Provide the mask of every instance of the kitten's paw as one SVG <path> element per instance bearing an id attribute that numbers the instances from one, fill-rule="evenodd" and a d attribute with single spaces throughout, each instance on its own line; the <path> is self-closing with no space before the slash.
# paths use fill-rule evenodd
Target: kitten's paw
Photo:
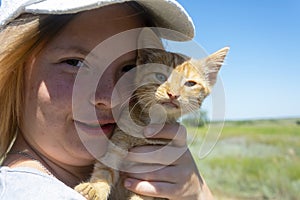
<path id="1" fill-rule="evenodd" d="M 101 183 L 81 183 L 75 187 L 75 190 L 78 192 L 88 200 L 107 200 L 110 192 L 110 188 L 107 184 Z"/>
<path id="2" fill-rule="evenodd" d="M 84 183 L 77 185 L 75 188 L 76 191 L 78 192 L 87 199 L 90 200 L 98 200 L 99 198 L 96 193 L 96 191 L 93 187 L 92 184 L 88 183 Z"/>

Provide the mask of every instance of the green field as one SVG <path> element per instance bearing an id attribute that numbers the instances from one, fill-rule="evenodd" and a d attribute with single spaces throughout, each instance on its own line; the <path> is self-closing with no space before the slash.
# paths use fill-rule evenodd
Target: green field
<path id="1" fill-rule="evenodd" d="M 220 134 L 216 128 L 209 132 L 207 128 L 217 126 L 217 124 L 211 124 L 201 128 L 191 127 L 188 128 L 190 135 L 189 145 L 197 162 L 198 167 L 212 191 L 216 199 L 225 200 L 234 199 L 245 200 L 275 199 L 278 200 L 293 200 L 300 199 L 300 119 L 286 119 L 282 120 L 266 120 L 248 121 L 226 122 Z M 210 152 L 206 146 L 213 147 Z"/>

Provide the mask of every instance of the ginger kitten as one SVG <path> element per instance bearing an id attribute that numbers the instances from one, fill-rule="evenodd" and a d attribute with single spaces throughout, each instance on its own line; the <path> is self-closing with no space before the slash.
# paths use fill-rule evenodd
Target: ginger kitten
<path id="1" fill-rule="evenodd" d="M 138 50 L 137 64 L 134 83 L 137 88 L 129 99 L 129 108 L 123 110 L 112 137 L 105 156 L 95 163 L 94 170 L 89 182 L 79 184 L 74 189 L 90 200 L 126 200 L 157 200 L 162 198 L 157 198 L 147 197 L 132 193 L 125 188 L 117 170 L 123 165 L 122 159 L 126 157 L 129 149 L 135 146 L 150 144 L 155 145 L 167 145 L 169 141 L 156 139 L 144 139 L 142 133 L 143 127 L 150 123 L 175 123 L 178 118 L 185 114 L 190 113 L 199 109 L 204 99 L 210 92 L 216 81 L 217 75 L 230 48 L 226 47 L 214 53 L 203 59 L 198 60 L 189 58 L 185 56 L 163 50 L 163 46 L 160 40 L 150 28 L 146 28 L 140 33 L 139 46 L 148 48 Z M 103 165 L 101 162 L 110 164 L 110 166 Z M 127 163 L 127 167 L 131 165 Z"/>

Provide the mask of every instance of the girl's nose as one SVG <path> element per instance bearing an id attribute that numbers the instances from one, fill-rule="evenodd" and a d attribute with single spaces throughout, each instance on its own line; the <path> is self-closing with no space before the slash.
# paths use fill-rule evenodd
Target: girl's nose
<path id="1" fill-rule="evenodd" d="M 108 70 L 104 72 L 98 83 L 95 93 L 93 103 L 96 107 L 107 108 L 112 108 L 118 104 L 120 103 L 119 97 L 117 93 L 113 91 L 116 83 L 115 76 L 116 71 L 115 73 L 113 70 Z"/>

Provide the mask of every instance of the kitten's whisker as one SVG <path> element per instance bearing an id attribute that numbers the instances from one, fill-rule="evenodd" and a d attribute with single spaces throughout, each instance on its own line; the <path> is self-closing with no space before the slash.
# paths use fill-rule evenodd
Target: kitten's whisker
<path id="1" fill-rule="evenodd" d="M 124 105 L 129 103 L 131 99 L 133 99 L 137 97 L 142 98 L 146 96 L 146 94 L 149 94 L 149 93 L 144 92 L 145 94 L 143 95 L 142 95 L 135 93 L 132 95 L 128 95 L 128 97 L 121 105 L 122 108 Z"/>
<path id="2" fill-rule="evenodd" d="M 139 106 L 140 105 L 140 101 L 138 101 L 131 107 L 130 111 L 130 115 L 132 111 L 133 112 L 135 110 L 136 106 Z M 151 103 L 152 99 L 150 98 L 146 99 L 148 98 L 144 98 L 143 100 L 149 102 L 147 103 Z M 140 112 L 141 115 L 144 111 L 144 110 L 148 104 L 145 106 L 144 107 Z M 145 97 L 147 97 L 146 95 Z"/>
<path id="3" fill-rule="evenodd" d="M 190 114 L 195 113 L 197 112 L 192 108 L 194 107 L 188 106 L 186 108 Z"/>
<path id="4" fill-rule="evenodd" d="M 189 101 L 191 105 L 195 105 L 196 107 L 200 107 L 201 104 L 199 104 L 199 100 L 195 99 L 190 99 Z"/>
<path id="5" fill-rule="evenodd" d="M 145 104 L 140 113 L 140 117 L 141 116 L 143 112 L 144 113 L 148 106 L 149 105 L 153 104 L 151 103 L 153 102 L 147 102 L 149 103 Z M 148 112 L 147 112 L 148 114 L 150 113 Z"/>
<path id="6" fill-rule="evenodd" d="M 132 107 L 130 110 L 130 115 L 132 111 L 133 112 L 135 109 L 137 105 L 138 107 L 139 103 L 137 101 Z"/>
<path id="7" fill-rule="evenodd" d="M 198 112 L 198 108 L 200 107 L 194 107 L 188 106 L 187 109 L 188 110 L 190 114 L 196 114 Z"/>
<path id="8" fill-rule="evenodd" d="M 142 95 L 140 95 L 138 99 L 141 100 L 149 100 L 147 99 L 153 100 L 151 99 L 155 96 L 150 93 L 146 93 Z"/>
<path id="9" fill-rule="evenodd" d="M 125 108 L 123 107 L 127 104 L 128 106 L 131 98 L 130 97 L 127 99 L 122 103 L 121 103 L 120 107 L 123 108 Z"/>

